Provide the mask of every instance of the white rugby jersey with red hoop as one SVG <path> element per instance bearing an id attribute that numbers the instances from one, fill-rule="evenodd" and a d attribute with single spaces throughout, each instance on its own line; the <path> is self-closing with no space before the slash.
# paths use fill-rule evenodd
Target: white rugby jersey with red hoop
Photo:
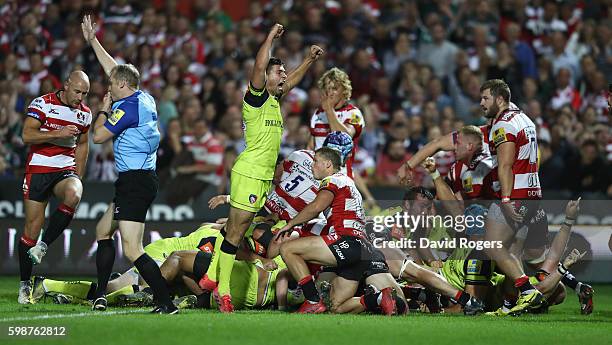
<path id="1" fill-rule="evenodd" d="M 493 189 L 493 159 L 488 153 L 488 148 L 487 153 L 483 152 L 477 156 L 468 165 L 460 161 L 456 161 L 451 167 L 447 177 L 448 184 L 455 193 L 460 192 L 464 200 L 480 199 L 487 200 L 491 200 L 497 196 Z"/>
<path id="2" fill-rule="evenodd" d="M 313 178 L 312 167 L 314 160 L 314 152 L 307 150 L 299 150 L 291 153 L 283 162 L 283 173 L 280 181 L 268 195 L 264 206 L 268 212 L 277 214 L 281 220 L 288 221 L 293 218 L 310 203 L 315 199 L 318 191 L 319 181 Z"/>
<path id="3" fill-rule="evenodd" d="M 322 233 L 328 232 L 327 238 L 324 238 L 325 242 L 334 241 L 343 236 L 349 236 L 362 238 L 366 238 L 365 233 L 365 216 L 362 204 L 362 198 L 352 178 L 343 173 L 339 172 L 323 179 L 319 191 L 326 190 L 330 191 L 334 194 L 334 198 L 330 207 L 324 211 L 327 221 L 326 227 L 322 231 Z"/>
<path id="4" fill-rule="evenodd" d="M 86 106 L 82 104 L 77 108 L 73 108 L 61 102 L 57 93 L 50 93 L 34 99 L 27 109 L 27 116 L 37 119 L 42 123 L 40 130 L 44 132 L 48 131 L 59 130 L 68 125 L 73 125 L 77 127 L 81 134 L 85 133 L 89 130 L 92 119 L 92 115 L 90 109 Z M 60 171 L 76 169 L 75 154 L 78 135 L 69 138 L 57 139 L 47 143 L 31 145 L 27 158 L 26 173 L 50 173 Z"/>
<path id="5" fill-rule="evenodd" d="M 359 138 L 365 125 L 365 121 L 361 112 L 358 108 L 351 104 L 347 104 L 340 108 L 335 110 L 336 115 L 341 123 L 354 127 L 355 131 L 353 138 L 353 149 L 352 154 L 348 159 L 346 163 L 346 168 L 343 167 L 341 171 L 346 173 L 350 177 L 352 178 L 352 166 Z M 315 149 L 321 148 L 328 134 L 332 132 L 325 111 L 320 108 L 315 111 L 310 122 L 310 127 L 311 135 L 314 137 Z"/>
<path id="6" fill-rule="evenodd" d="M 541 199 L 541 191 L 538 173 L 538 150 L 536 126 L 527 115 L 520 110 L 508 109 L 503 114 L 493 121 L 489 135 L 489 145 L 493 161 L 494 172 L 493 179 L 494 188 L 496 191 L 500 189 L 497 170 L 498 164 L 496 149 L 500 145 L 507 142 L 511 142 L 515 143 L 515 161 L 512 167 L 512 171 L 514 179 L 513 188 L 510 199 Z"/>

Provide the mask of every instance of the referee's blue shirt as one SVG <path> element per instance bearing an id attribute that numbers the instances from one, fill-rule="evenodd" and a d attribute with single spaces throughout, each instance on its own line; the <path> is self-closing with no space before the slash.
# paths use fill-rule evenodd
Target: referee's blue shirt
<path id="1" fill-rule="evenodd" d="M 115 159 L 115 164 L 118 172 L 125 172 L 131 170 L 156 170 L 156 152 L 158 148 L 160 140 L 160 135 L 157 124 L 156 104 L 152 96 L 138 89 L 134 94 L 113 103 L 111 114 L 105 123 L 104 126 L 114 134 L 113 143 L 113 147 Z"/>

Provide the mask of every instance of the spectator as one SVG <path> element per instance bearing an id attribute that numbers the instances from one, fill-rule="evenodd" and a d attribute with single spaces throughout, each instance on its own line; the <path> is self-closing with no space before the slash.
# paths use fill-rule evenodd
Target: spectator
<path id="1" fill-rule="evenodd" d="M 396 172 L 403 163 L 410 157 L 405 148 L 402 140 L 394 139 L 387 142 L 383 151 L 377 160 L 376 171 L 374 178 L 375 184 L 383 186 L 399 186 L 399 181 Z"/>
<path id="2" fill-rule="evenodd" d="M 200 117 L 195 121 L 194 125 L 193 134 L 184 136 L 182 141 L 185 148 L 179 156 L 175 157 L 172 167 L 177 174 L 168 183 L 168 192 L 167 199 L 169 203 L 174 205 L 184 203 L 197 197 L 205 189 L 209 186 L 219 187 L 222 181 L 223 167 L 223 157 L 224 151 L 223 147 L 219 141 L 210 130 L 209 126 L 204 119 Z"/>
<path id="3" fill-rule="evenodd" d="M 610 195 L 612 181 L 611 176 L 612 171 L 602 156 L 597 143 L 595 140 L 585 140 L 580 147 L 580 156 L 579 160 L 569 165 L 565 174 L 569 188 L 574 193 L 574 197 L 588 193 L 594 194 L 590 197 L 601 198 L 605 198 L 606 194 Z"/>
<path id="4" fill-rule="evenodd" d="M 521 73 L 523 77 L 537 78 L 536 62 L 535 55 L 532 48 L 524 41 L 520 40 L 521 31 L 520 26 L 515 23 L 510 23 L 506 28 L 506 37 L 508 44 L 511 49 L 514 56 L 521 69 Z"/>
<path id="5" fill-rule="evenodd" d="M 556 110 L 560 109 L 563 105 L 569 104 L 574 110 L 578 110 L 580 108 L 581 102 L 580 94 L 578 92 L 571 84 L 570 77 L 571 79 L 571 73 L 569 69 L 565 68 L 561 68 L 557 74 L 556 83 L 557 87 L 554 95 L 551 100 L 550 105 L 552 109 Z"/>
<path id="6" fill-rule="evenodd" d="M 160 186 L 164 186 L 171 173 L 172 162 L 183 150 L 183 144 L 181 140 L 182 136 L 182 131 L 179 119 L 174 118 L 169 120 L 165 134 L 160 143 L 157 153 L 158 153 L 157 160 L 157 167 L 156 171 L 160 179 Z"/>
<path id="7" fill-rule="evenodd" d="M 457 46 L 446 39 L 446 30 L 442 24 L 436 24 L 431 28 L 432 32 L 432 42 L 430 43 L 424 44 L 418 49 L 418 62 L 430 65 L 433 69 L 435 75 L 439 78 L 444 79 L 454 72 L 455 66 L 455 57 L 458 50 Z"/>

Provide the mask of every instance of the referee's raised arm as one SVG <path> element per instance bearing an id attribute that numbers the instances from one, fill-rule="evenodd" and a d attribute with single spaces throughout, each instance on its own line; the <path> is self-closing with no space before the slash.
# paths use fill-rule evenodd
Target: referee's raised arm
<path id="1" fill-rule="evenodd" d="M 111 55 L 106 51 L 98 40 L 96 36 L 96 23 L 92 22 L 90 14 L 83 17 L 83 21 L 81 24 L 83 34 L 85 39 L 87 43 L 91 45 L 93 49 L 98 60 L 102 66 L 107 76 L 110 77 L 111 72 L 114 67 L 118 65 Z"/>
<path id="2" fill-rule="evenodd" d="M 89 16 L 84 16 L 82 24 L 83 35 L 90 44 L 110 81 L 110 85 L 95 123 L 93 139 L 95 143 L 102 143 L 114 137 L 113 149 L 118 177 L 116 181 L 114 198 L 96 228 L 96 235 L 98 242 L 96 261 L 98 276 L 98 283 L 91 309 L 101 311 L 106 310 L 107 302 L 105 296 L 115 257 L 114 231 L 118 228 L 120 233 L 125 256 L 135 265 L 140 275 L 152 289 L 158 306 L 151 312 L 161 314 L 175 314 L 179 310 L 173 305 L 166 283 L 156 262 L 144 251 L 142 242 L 147 212 L 157 195 L 158 187 L 158 179 L 155 172 L 157 152 L 159 145 L 160 135 L 157 124 L 157 113 L 155 101 L 151 95 L 139 89 L 140 75 L 136 67 L 130 64 L 118 64 L 105 50 L 95 36 L 95 25 Z"/>

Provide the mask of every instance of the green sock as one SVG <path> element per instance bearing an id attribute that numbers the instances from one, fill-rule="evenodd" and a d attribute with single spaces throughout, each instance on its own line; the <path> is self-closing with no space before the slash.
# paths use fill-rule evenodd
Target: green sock
<path id="1" fill-rule="evenodd" d="M 46 292 L 50 292 L 59 293 L 81 299 L 87 299 L 87 296 L 93 282 L 85 281 L 60 281 L 48 279 L 43 279 L 43 287 Z"/>
<path id="2" fill-rule="evenodd" d="M 206 274 L 210 280 L 217 282 L 218 280 L 219 256 L 221 244 L 223 242 L 224 238 L 220 236 L 216 239 L 216 240 L 211 261 L 207 270 Z"/>
<path id="3" fill-rule="evenodd" d="M 233 267 L 236 255 L 238 248 L 232 244 L 225 240 L 224 240 L 221 246 L 219 253 L 219 279 L 218 290 L 220 295 L 230 294 L 230 280 Z"/>
<path id="4" fill-rule="evenodd" d="M 117 302 L 117 300 L 118 296 L 132 294 L 135 292 L 133 286 L 134 285 L 128 285 L 107 295 L 106 297 L 108 304 L 112 304 Z"/>

